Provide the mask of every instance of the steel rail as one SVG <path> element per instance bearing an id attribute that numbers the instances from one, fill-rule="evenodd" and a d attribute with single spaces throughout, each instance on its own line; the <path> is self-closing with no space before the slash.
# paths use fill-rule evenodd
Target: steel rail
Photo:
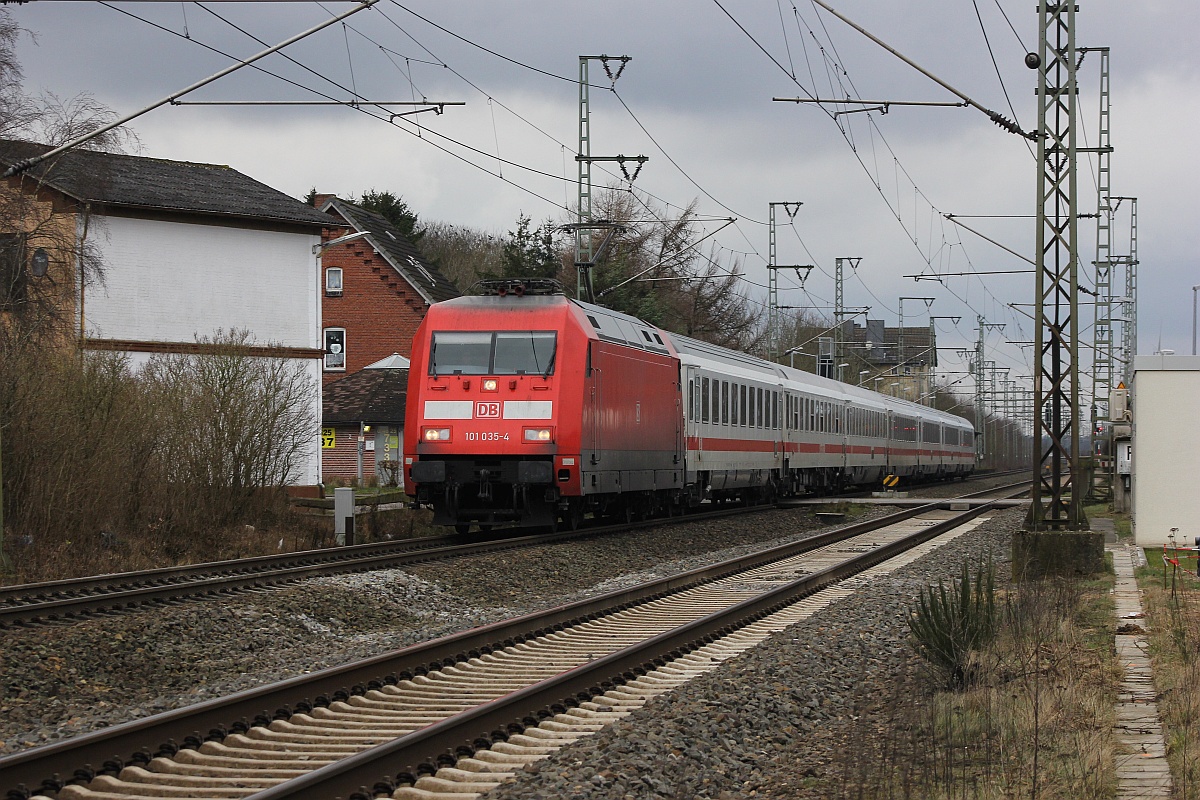
<path id="1" fill-rule="evenodd" d="M 0 604 L 30 604 L 35 598 L 73 596 L 81 596 L 89 592 L 111 591 L 115 586 L 132 588 L 150 584 L 174 581 L 192 580 L 197 576 L 209 577 L 217 575 L 277 568 L 287 566 L 352 559 L 365 553 L 386 552 L 430 546 L 439 546 L 457 541 L 455 535 L 437 535 L 394 541 L 316 549 L 219 561 L 64 579 L 32 583 L 0 586 Z"/>
<path id="2" fill-rule="evenodd" d="M 91 614 L 126 610 L 168 601 L 230 594 L 247 589 L 277 586 L 313 577 L 403 566 L 435 560 L 476 555 L 556 543 L 637 528 L 648 528 L 768 510 L 771 506 L 754 506 L 642 521 L 638 523 L 589 527 L 576 530 L 502 538 L 465 544 L 436 544 L 440 541 L 455 542 L 462 540 L 459 536 L 434 537 L 398 542 L 326 549 L 282 556 L 267 556 L 196 566 L 195 578 L 184 582 L 170 582 L 168 576 L 178 570 L 192 569 L 187 567 L 163 569 L 160 581 L 120 586 L 110 591 L 38 600 L 29 604 L 0 606 L 0 630 L 16 625 L 73 619 Z M 236 570 L 241 561 L 259 561 L 258 570 Z M 82 580 L 84 585 L 102 585 L 106 575 Z M 209 575 L 204 566 L 227 567 L 233 569 L 219 569 Z M 405 544 L 422 541 L 429 546 L 414 548 Z M 129 578 L 143 573 L 122 573 Z"/>
<path id="3" fill-rule="evenodd" d="M 64 740 L 0 758 L 1 791 L 20 785 L 54 792 L 67 781 L 87 781 L 96 774 L 116 774 L 126 765 L 141 765 L 160 755 L 172 755 L 180 749 L 199 747 L 204 741 L 223 739 L 225 735 L 302 712 L 417 675 L 425 674 L 622 608 L 893 524 L 939 508 L 941 500 L 920 507 L 905 509 L 883 517 L 846 526 L 780 546 L 559 607 L 471 629 L 339 667 L 333 667 Z M 985 505 L 967 513 L 981 513 Z"/>
<path id="4" fill-rule="evenodd" d="M 376 568 L 359 566 L 362 559 L 374 558 L 373 564 L 378 566 L 378 557 L 453 546 L 462 539 L 460 535 L 435 535 L 406 540 L 314 549 L 304 551 L 146 570 L 0 587 L 0 628 L 44 620 L 71 619 L 91 613 L 139 607 L 146 604 L 238 590 L 237 585 L 206 585 L 210 580 L 239 576 L 267 576 L 294 567 L 326 565 L 325 575 Z M 745 507 L 677 517 L 657 518 L 628 525 L 610 525 L 541 535 L 547 542 L 569 540 L 573 537 L 609 533 L 634 527 L 647 528 L 745 512 Z M 255 588 L 300 579 L 294 577 L 248 584 Z M 525 536 L 521 546 L 528 546 L 533 540 Z M 839 496 L 852 499 L 857 493 Z M 759 512 L 765 507 L 753 507 Z"/>
<path id="5" fill-rule="evenodd" d="M 523 721 L 544 712 L 554 713 L 587 701 L 751 623 L 829 585 L 834 584 L 961 525 L 992 508 L 990 504 L 977 507 L 824 570 L 802 578 L 513 693 L 249 796 L 246 800 L 330 800 L 334 798 L 368 800 L 415 781 L 418 774 L 434 774 L 439 766 L 451 766 L 460 758 L 473 756 L 481 739 L 496 741 L 506 738 L 505 731 L 522 732 Z"/>

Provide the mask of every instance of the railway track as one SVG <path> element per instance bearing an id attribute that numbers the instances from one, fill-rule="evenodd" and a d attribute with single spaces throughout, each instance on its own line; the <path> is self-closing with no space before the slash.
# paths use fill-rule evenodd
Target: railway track
<path id="1" fill-rule="evenodd" d="M 160 715 L 0 759 L 0 772 L 15 797 L 27 796 L 15 784 L 96 800 L 132 794 L 143 797 L 347 797 L 389 775 L 376 789 L 421 797 L 430 787 L 470 791 L 505 778 L 506 770 L 619 716 L 655 692 L 671 687 L 687 673 L 713 665 L 768 634 L 795 600 L 920 544 L 988 510 L 985 504 L 961 515 L 925 507 L 847 527 L 779 548 L 546 612 L 484 627 L 365 661 Z"/>
<path id="2" fill-rule="evenodd" d="M 636 527 L 648 527 L 717 518 L 734 514 L 765 510 L 769 505 L 709 512 L 682 517 L 654 519 L 632 524 L 593 526 L 578 530 L 489 539 L 464 543 L 463 536 L 457 534 L 317 550 L 296 553 L 41 583 L 0 587 L 0 630 L 11 626 L 71 621 L 96 614 L 118 612 L 181 599 L 221 596 L 245 590 L 277 587 L 314 577 L 392 568 L 439 560 L 551 544 L 584 537 L 613 533 Z"/>
<path id="3" fill-rule="evenodd" d="M 429 561 L 547 544 L 582 537 L 617 532 L 633 527 L 645 527 L 711 518 L 766 508 L 752 507 L 692 514 L 682 518 L 649 520 L 631 525 L 590 526 L 585 529 L 463 543 L 463 537 L 456 534 L 323 549 L 284 554 L 12 586 L 0 586 L 0 630 L 13 626 L 67 622 L 98 614 L 118 612 L 181 599 L 220 596 L 241 591 L 282 586 L 311 577 L 398 567 Z"/>

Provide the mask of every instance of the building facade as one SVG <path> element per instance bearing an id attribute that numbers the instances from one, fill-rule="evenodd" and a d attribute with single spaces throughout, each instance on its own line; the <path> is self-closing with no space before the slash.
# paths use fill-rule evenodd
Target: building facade
<path id="1" fill-rule="evenodd" d="M 317 207 L 346 229 L 328 237 L 321 256 L 322 332 L 324 353 L 323 378 L 327 385 L 394 354 L 409 358 L 412 338 L 431 304 L 459 296 L 458 288 L 421 254 L 418 248 L 382 216 L 330 195 L 317 195 Z M 328 243 L 343 236 L 347 240 L 341 243 Z"/>
<path id="2" fill-rule="evenodd" d="M 251 339 L 250 354 L 298 361 L 316 386 L 311 417 L 318 421 L 323 360 L 318 244 L 345 231 L 338 221 L 227 166 L 77 150 L 65 152 L 6 181 L 4 203 L 22 208 L 9 222 L 0 245 L 25 251 L 18 259 L 4 259 L 7 292 L 54 291 L 81 348 L 123 352 L 135 368 L 157 352 L 203 354 L 214 350 L 210 340 L 220 332 L 245 331 Z M 320 441 L 314 429 L 312 443 L 292 478 L 297 487 L 320 484 Z M 50 150 L 45 144 L 0 140 L 0 163 L 6 166 Z"/>

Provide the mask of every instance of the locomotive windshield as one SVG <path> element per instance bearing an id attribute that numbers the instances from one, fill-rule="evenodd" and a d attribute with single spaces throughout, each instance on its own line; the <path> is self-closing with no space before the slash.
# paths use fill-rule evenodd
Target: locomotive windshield
<path id="1" fill-rule="evenodd" d="M 434 376 L 448 374 L 479 375 L 505 375 L 538 374 L 549 377 L 554 371 L 556 347 L 556 333 L 552 331 L 448 332 L 433 333 L 428 373 Z"/>

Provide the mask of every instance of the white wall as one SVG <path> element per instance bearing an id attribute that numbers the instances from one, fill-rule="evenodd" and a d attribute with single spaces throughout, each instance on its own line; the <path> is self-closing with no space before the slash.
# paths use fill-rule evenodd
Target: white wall
<path id="1" fill-rule="evenodd" d="M 194 342 L 197 335 L 210 337 L 219 329 L 249 329 L 256 344 L 320 349 L 318 261 L 311 248 L 320 242 L 319 234 L 262 231 L 230 227 L 116 217 L 107 217 L 89 229 L 89 239 L 98 247 L 105 270 L 104 284 L 85 288 L 84 326 L 89 337 L 150 342 Z M 312 486 L 320 481 L 321 360 L 308 358 L 304 367 L 316 386 L 313 415 L 316 422 L 311 449 L 295 483 Z M 135 369 L 148 359 L 147 353 L 127 353 Z"/>
<path id="2" fill-rule="evenodd" d="M 1135 540 L 1139 546 L 1158 546 L 1167 542 L 1171 527 L 1177 528 L 1176 544 L 1192 546 L 1200 535 L 1200 490 L 1196 487 L 1200 474 L 1200 356 L 1138 356 L 1135 360 L 1135 375 L 1133 383 L 1133 460 L 1132 467 L 1133 521 Z"/>
<path id="3" fill-rule="evenodd" d="M 296 347 L 318 348 L 317 260 L 310 249 L 320 241 L 319 235 L 263 231 L 212 225 L 201 225 L 106 216 L 101 225 L 91 227 L 89 237 L 99 249 L 105 269 L 104 285 L 88 287 L 85 292 L 85 329 L 89 337 L 146 341 L 192 342 L 196 334 L 211 335 L 218 328 L 248 328 L 260 344 L 274 343 Z"/>

